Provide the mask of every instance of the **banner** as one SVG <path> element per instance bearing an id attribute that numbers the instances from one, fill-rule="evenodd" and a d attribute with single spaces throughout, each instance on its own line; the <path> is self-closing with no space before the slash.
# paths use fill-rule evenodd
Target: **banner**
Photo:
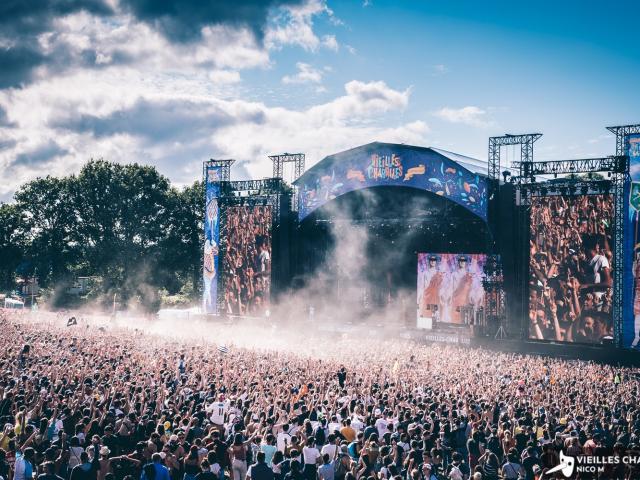
<path id="1" fill-rule="evenodd" d="M 222 167 L 218 166 L 205 166 L 205 199 L 206 203 L 204 223 L 204 239 L 203 266 L 203 312 L 209 314 L 217 314 L 217 294 L 219 238 L 220 229 L 219 220 L 219 210 L 218 199 L 220 192 L 220 178 Z"/>
<path id="2" fill-rule="evenodd" d="M 625 186 L 625 198 L 628 198 L 628 203 L 625 207 L 624 244 L 625 256 L 624 275 L 625 303 L 623 310 L 622 346 L 626 348 L 633 348 L 640 349 L 640 226 L 639 222 L 640 202 L 640 134 L 634 134 L 626 137 L 625 147 L 630 163 L 630 171 L 631 183 Z"/>

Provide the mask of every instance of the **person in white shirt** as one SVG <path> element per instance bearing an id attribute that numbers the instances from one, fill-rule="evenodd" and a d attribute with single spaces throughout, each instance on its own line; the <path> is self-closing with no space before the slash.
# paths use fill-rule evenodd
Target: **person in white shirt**
<path id="1" fill-rule="evenodd" d="M 282 427 L 282 431 L 279 432 L 277 436 L 277 450 L 278 450 L 284 453 L 286 448 L 291 442 L 291 436 L 289 433 L 289 428 L 290 428 L 288 424 L 284 424 Z"/>
<path id="2" fill-rule="evenodd" d="M 206 411 L 210 416 L 210 421 L 219 429 L 217 430 L 222 430 L 225 422 L 225 418 L 229 408 L 229 403 L 225 401 L 225 398 L 223 394 L 219 394 L 219 401 L 211 404 L 206 407 Z"/>
<path id="3" fill-rule="evenodd" d="M 316 447 L 313 437 L 307 439 L 305 447 L 303 447 L 302 451 L 302 455 L 304 462 L 304 475 L 306 480 L 317 480 L 317 467 L 322 457 L 320 453 Z"/>
<path id="4" fill-rule="evenodd" d="M 384 415 L 379 418 L 375 421 L 375 426 L 378 432 L 378 436 L 379 438 L 383 438 L 385 434 L 388 430 L 388 422 Z"/>
<path id="5" fill-rule="evenodd" d="M 336 456 L 336 451 L 340 448 L 336 444 L 336 437 L 334 433 L 330 433 L 327 438 L 328 443 L 323 446 L 320 452 L 323 457 L 325 453 L 330 455 L 328 456 L 333 460 Z"/>

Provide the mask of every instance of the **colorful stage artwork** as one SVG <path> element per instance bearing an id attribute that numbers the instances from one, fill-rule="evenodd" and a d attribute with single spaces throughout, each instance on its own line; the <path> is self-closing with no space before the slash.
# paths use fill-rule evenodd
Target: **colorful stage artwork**
<path id="1" fill-rule="evenodd" d="M 205 240 L 203 256 L 203 312 L 210 314 L 217 314 L 217 296 L 219 237 L 220 233 L 219 218 L 219 208 L 218 199 L 220 192 L 220 183 L 221 167 L 217 166 L 207 166 L 205 172 L 205 186 L 206 206 L 204 222 L 204 234 Z"/>
<path id="2" fill-rule="evenodd" d="M 345 193 L 365 188 L 379 186 L 404 186 L 426 190 L 447 198 L 463 206 L 483 219 L 487 220 L 487 183 L 485 177 L 472 172 L 445 156 L 431 149 L 398 145 L 391 145 L 374 143 L 328 157 L 302 176 L 296 183 L 299 188 L 299 219 L 303 219 L 319 207 Z"/>
<path id="3" fill-rule="evenodd" d="M 640 134 L 633 134 L 626 137 L 626 153 L 629 158 L 630 178 L 631 182 L 627 183 L 625 191 L 628 202 L 626 206 L 624 241 L 625 258 L 624 265 L 624 300 L 622 334 L 622 347 L 640 349 L 640 223 L 639 219 L 640 215 Z"/>

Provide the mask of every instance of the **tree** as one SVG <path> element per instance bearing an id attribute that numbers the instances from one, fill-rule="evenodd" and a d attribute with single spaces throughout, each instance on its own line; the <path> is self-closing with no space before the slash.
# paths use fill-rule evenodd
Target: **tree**
<path id="1" fill-rule="evenodd" d="M 78 175 L 74 190 L 73 201 L 78 224 L 76 241 L 80 247 L 88 275 L 100 275 L 103 279 L 104 294 L 118 293 L 123 302 L 132 299 L 144 306 L 157 305 L 157 290 L 162 284 L 161 246 L 170 228 L 167 205 L 170 194 L 169 181 L 157 172 L 156 168 L 136 164 L 122 165 L 95 159 L 86 164 Z"/>
<path id="2" fill-rule="evenodd" d="M 198 181 L 181 190 L 172 189 L 169 197 L 168 210 L 170 216 L 168 233 L 162 245 L 162 261 L 166 272 L 174 272 L 173 278 L 166 278 L 165 286 L 171 295 L 182 291 L 193 298 L 200 289 L 201 278 L 202 248 L 204 241 L 203 225 L 204 211 L 204 185 L 203 181 Z"/>
<path id="3" fill-rule="evenodd" d="M 22 233 L 22 224 L 20 215 L 20 211 L 15 204 L 10 204 L 0 203 L 0 290 L 12 290 L 15 286 L 15 282 L 16 270 L 22 261 L 24 254 L 24 247 L 25 243 Z"/>
<path id="4" fill-rule="evenodd" d="M 159 174 L 155 168 L 136 164 L 123 165 L 102 160 L 90 160 L 76 176 L 39 178 L 21 186 L 15 195 L 16 204 L 0 206 L 0 284 L 4 289 L 13 287 L 17 264 L 27 265 L 23 273 L 28 276 L 36 273 L 41 285 L 57 291 L 58 305 L 68 301 L 64 293 L 69 281 L 80 275 L 94 277 L 91 299 L 109 305 L 116 293 L 119 304 L 136 305 L 148 310 L 157 310 L 160 300 L 160 292 L 194 298 L 200 286 L 201 266 L 201 252 L 203 241 L 204 185 L 200 181 L 183 189 L 172 188 L 167 178 Z"/>
<path id="5" fill-rule="evenodd" d="M 76 225 L 70 195 L 73 177 L 59 178 L 48 176 L 27 183 L 20 187 L 14 197 L 16 201 L 15 208 L 20 212 L 23 225 L 23 239 L 26 243 L 25 256 L 29 258 L 32 267 L 28 274 L 33 274 L 36 270 L 41 285 L 46 286 L 61 280 L 68 276 L 70 272 L 69 268 L 77 257 L 76 245 L 71 241 Z"/>

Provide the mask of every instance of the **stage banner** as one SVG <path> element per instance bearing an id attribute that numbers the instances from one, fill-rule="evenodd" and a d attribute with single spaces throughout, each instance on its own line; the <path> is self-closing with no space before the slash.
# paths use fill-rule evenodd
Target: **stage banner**
<path id="1" fill-rule="evenodd" d="M 633 348 L 640 349 L 640 224 L 639 220 L 640 208 L 640 134 L 634 134 L 626 137 L 626 152 L 630 161 L 630 184 L 625 186 L 625 198 L 628 198 L 628 203 L 625 207 L 626 212 L 624 230 L 624 240 L 625 256 L 624 275 L 625 303 L 623 310 L 622 346 L 626 348 Z"/>
<path id="2" fill-rule="evenodd" d="M 348 192 L 376 186 L 391 186 L 410 187 L 431 192 L 447 198 L 471 211 L 486 221 L 487 217 L 487 183 L 484 177 L 472 172 L 458 163 L 439 153 L 427 148 L 396 145 L 382 145 L 376 143 L 335 154 L 320 162 L 326 167 L 319 169 L 311 169 L 295 182 L 299 190 L 298 204 L 300 221 L 328 202 Z"/>
<path id="3" fill-rule="evenodd" d="M 484 303 L 485 294 L 483 284 L 486 255 L 481 254 L 418 253 L 417 292 L 418 314 L 418 328 L 431 329 L 436 329 L 440 326 L 469 326 L 474 324 L 480 308 Z"/>
<path id="4" fill-rule="evenodd" d="M 220 221 L 218 198 L 220 194 L 220 183 L 222 166 L 205 166 L 205 199 L 206 203 L 204 225 L 204 239 L 203 278 L 203 312 L 209 314 L 217 314 L 217 294 L 219 238 L 220 230 L 219 219 Z"/>

